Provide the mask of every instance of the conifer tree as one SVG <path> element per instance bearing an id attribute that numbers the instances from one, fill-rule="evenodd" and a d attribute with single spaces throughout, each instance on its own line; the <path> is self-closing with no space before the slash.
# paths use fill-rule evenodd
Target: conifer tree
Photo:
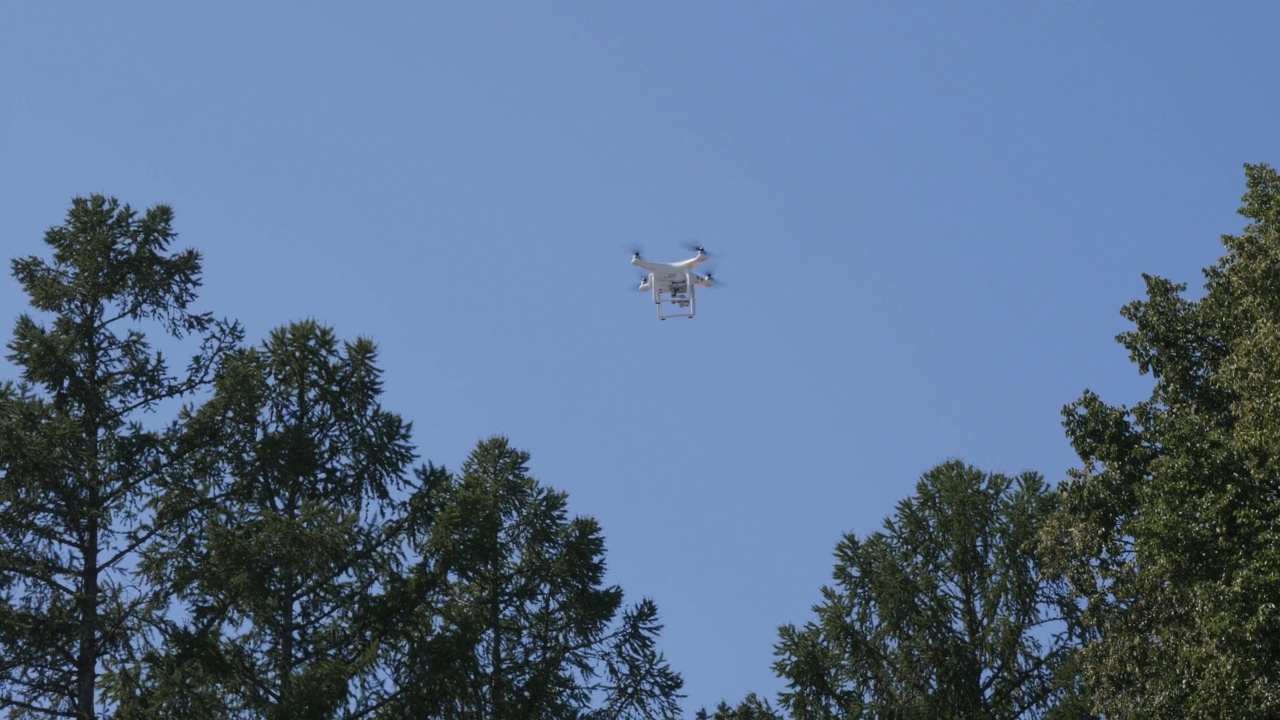
<path id="1" fill-rule="evenodd" d="M 417 531 L 414 588 L 433 599 L 421 605 L 428 610 L 407 623 L 396 663 L 395 683 L 406 689 L 403 699 L 389 710 L 388 717 L 499 719 L 533 717 L 582 718 L 643 718 L 676 717 L 681 680 L 655 648 L 659 626 L 656 605 L 647 599 L 624 609 L 622 589 L 605 583 L 604 540 L 594 518 L 567 516 L 567 495 L 544 486 L 528 474 L 529 453 L 511 447 L 506 438 L 496 437 L 478 443 L 456 476 L 431 465 L 419 472 L 421 487 L 411 503 Z"/>
<path id="2" fill-rule="evenodd" d="M 175 238 L 170 207 L 158 204 L 141 215 L 115 199 L 96 195 L 74 199 L 64 223 L 45 233 L 52 260 L 34 256 L 13 260 L 12 269 L 37 313 L 19 316 L 7 356 L 21 371 L 21 380 L 0 385 L 0 708 L 37 715 L 94 719 L 103 700 L 99 696 L 99 672 L 128 656 L 146 634 L 152 588 L 137 584 L 129 573 L 140 551 L 163 528 L 152 507 L 159 479 L 174 462 L 174 435 L 142 420 L 164 402 L 189 395 L 207 383 L 218 360 L 240 339 L 238 326 L 189 309 L 200 283 L 201 259 L 195 250 L 168 252 Z M 148 342 L 148 330 L 172 341 L 189 337 L 199 346 L 184 370 L 172 370 L 166 356 Z"/>
<path id="3" fill-rule="evenodd" d="M 1044 572 L 1036 541 L 1037 533 L 1053 502 L 1053 494 L 1039 475 L 1028 472 L 1015 477 L 987 473 L 953 460 L 929 470 L 917 484 L 916 495 L 901 502 L 882 530 L 862 539 L 849 533 L 836 545 L 835 585 L 823 588 L 815 619 L 798 628 L 789 624 L 781 629 L 775 668 L 790 686 L 780 697 L 781 704 L 797 720 L 848 718 L 1023 718 L 1060 717 L 1074 711 L 1072 688 L 1063 678 L 1075 647 L 1073 618 L 1063 582 Z"/>
<path id="4" fill-rule="evenodd" d="M 726 702 L 720 702 L 716 707 L 713 714 L 708 715 L 704 708 L 695 715 L 695 720 L 782 720 L 782 715 L 776 711 L 768 700 L 761 699 L 754 693 L 750 693 L 735 706 L 731 706 Z"/>
<path id="5" fill-rule="evenodd" d="M 235 352 L 218 375 L 213 398 L 185 417 L 192 449 L 195 484 L 182 477 L 168 490 L 174 509 L 196 508 L 144 561 L 148 577 L 171 590 L 181 602 L 171 610 L 165 644 L 147 656 L 135 672 L 133 697 L 126 709 L 137 716 L 187 716 L 196 709 L 206 717 L 295 719 L 369 716 L 387 700 L 390 691 L 379 672 L 389 631 L 387 589 L 397 582 L 404 545 L 401 499 L 413 454 L 409 425 L 380 405 L 382 386 L 374 344 L 366 339 L 340 344 L 331 330 L 308 320 L 274 331 L 261 348 Z"/>

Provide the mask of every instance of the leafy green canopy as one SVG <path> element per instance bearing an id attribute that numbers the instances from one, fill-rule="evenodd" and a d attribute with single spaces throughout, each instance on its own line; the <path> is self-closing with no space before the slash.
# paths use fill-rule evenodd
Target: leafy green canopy
<path id="1" fill-rule="evenodd" d="M 1205 294 L 1195 301 L 1184 297 L 1185 285 L 1146 275 L 1147 298 L 1127 305 L 1121 312 L 1135 327 L 1118 337 L 1140 371 L 1155 378 L 1151 397 L 1130 407 L 1108 405 L 1090 391 L 1065 410 L 1065 428 L 1084 465 L 1062 487 L 1062 509 L 1046 536 L 1086 611 L 1091 638 L 1081 659 L 1098 710 L 1110 717 L 1221 717 L 1273 717 L 1280 713 L 1280 444 L 1280 178 L 1271 167 L 1246 165 L 1246 191 L 1240 213 L 1250 221 L 1240 236 L 1223 236 L 1226 254 L 1206 272 Z"/>
<path id="2" fill-rule="evenodd" d="M 901 502 L 882 530 L 862 540 L 849 533 L 836 545 L 835 585 L 822 588 L 823 601 L 814 607 L 817 618 L 798 629 L 790 624 L 781 628 L 775 670 L 789 683 L 779 702 L 796 718 L 1025 718 L 1046 716 L 1063 702 L 1065 693 L 1059 679 L 1072 650 L 1070 607 L 1064 603 L 1065 589 L 1043 573 L 1035 542 L 1038 528 L 1053 502 L 1053 494 L 1038 474 L 1024 473 L 1016 477 L 986 473 L 953 460 L 931 469 L 918 483 L 915 496 Z"/>

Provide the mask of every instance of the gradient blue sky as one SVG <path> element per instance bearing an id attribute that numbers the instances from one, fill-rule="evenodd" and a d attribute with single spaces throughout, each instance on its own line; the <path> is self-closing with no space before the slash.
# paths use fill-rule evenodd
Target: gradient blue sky
<path id="1" fill-rule="evenodd" d="M 532 453 L 535 475 L 570 494 L 571 510 L 600 519 L 607 539 L 610 576 L 633 597 L 655 597 L 666 621 L 663 649 L 686 680 L 686 711 L 783 687 L 770 670 L 777 625 L 809 619 L 842 532 L 871 533 L 929 466 L 956 456 L 990 471 L 1036 470 L 1057 481 L 1076 460 L 1061 431 L 1059 410 L 1088 386 L 1113 403 L 1137 400 L 1147 388 L 1112 337 L 1126 327 L 1117 309 L 1142 293 L 1142 271 L 1199 284 L 1199 271 L 1220 255 L 1219 235 L 1239 231 L 1244 162 L 1280 162 L 1275 3 L 952 2 L 850 3 L 9 2 L 0 7 L 0 246 L 5 257 L 44 252 L 43 230 L 62 221 L 72 196 L 103 192 L 139 207 L 172 204 L 182 244 L 205 254 L 203 308 L 241 320 L 255 343 L 284 322 L 310 317 L 380 344 L 389 407 L 413 421 L 421 457 L 456 468 L 477 440 L 501 432 Z M 701 294 L 697 319 L 659 322 L 627 262 L 633 245 L 654 259 L 680 259 L 691 240 L 710 247 L 726 287 Z M 26 300 L 7 273 L 0 282 L 5 338 Z"/>

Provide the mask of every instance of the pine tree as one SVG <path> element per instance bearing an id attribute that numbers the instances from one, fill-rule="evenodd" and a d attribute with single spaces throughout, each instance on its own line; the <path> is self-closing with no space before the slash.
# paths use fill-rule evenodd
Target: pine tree
<path id="1" fill-rule="evenodd" d="M 704 708 L 695 715 L 695 720 L 782 720 L 782 716 L 772 707 L 768 700 L 763 700 L 754 693 L 750 693 L 735 706 L 731 706 L 726 702 L 720 702 L 712 715 L 708 715 Z"/>
<path id="2" fill-rule="evenodd" d="M 290 719 L 368 716 L 386 701 L 389 690 L 378 673 L 388 635 L 386 589 L 396 583 L 404 544 L 401 499 L 413 455 L 409 425 L 380 405 L 382 386 L 373 343 L 365 339 L 340 344 L 332 331 L 308 320 L 274 331 L 261 348 L 235 352 L 219 373 L 213 398 L 185 417 L 194 457 L 204 458 L 204 468 L 169 489 L 179 508 L 196 508 L 143 563 L 149 577 L 179 598 L 163 646 L 146 657 L 135 673 L 137 689 L 127 710 L 140 716 L 186 716 L 197 707 L 204 716 Z"/>
<path id="3" fill-rule="evenodd" d="M 416 592 L 433 599 L 421 605 L 431 610 L 406 623 L 395 676 L 396 684 L 409 690 L 387 717 L 486 718 L 558 717 L 633 718 L 675 717 L 681 681 L 654 647 L 660 627 L 655 603 L 647 599 L 624 609 L 622 588 L 604 584 L 604 542 L 598 523 L 590 517 L 567 517 L 567 495 L 547 488 L 528 474 L 529 454 L 511 447 L 505 438 L 495 437 L 479 443 L 456 476 L 431 465 L 419 472 L 421 488 L 413 500 L 419 562 L 412 581 Z"/>
<path id="4" fill-rule="evenodd" d="M 862 539 L 849 533 L 836 545 L 835 585 L 822 588 L 823 601 L 814 608 L 817 618 L 800 628 L 789 625 L 781 628 L 775 668 L 790 688 L 780 696 L 781 705 L 798 720 L 846 718 L 1045 718 L 1058 707 L 1073 707 L 1062 676 L 1075 646 L 1072 614 L 1062 582 L 1043 572 L 1036 541 L 1037 531 L 1053 503 L 1053 494 L 1039 475 L 1028 472 L 1015 477 L 986 473 L 954 460 L 933 468 L 917 483 L 916 495 L 901 502 L 882 530 Z"/>
<path id="5" fill-rule="evenodd" d="M 7 356 L 21 371 L 21 381 L 0 386 L 0 707 L 50 716 L 93 718 L 98 714 L 99 672 L 128 656 L 146 635 L 152 588 L 135 583 L 129 572 L 139 552 L 163 528 L 152 508 L 158 480 L 174 461 L 175 433 L 147 426 L 142 418 L 166 401 L 187 396 L 205 386 L 217 361 L 240 339 L 239 327 L 190 310 L 200 283 L 200 255 L 193 250 L 167 254 L 175 235 L 170 208 L 159 204 L 140 216 L 117 200 L 96 196 L 74 199 L 63 225 L 50 229 L 43 238 L 52 251 L 52 262 L 34 256 L 13 260 L 12 269 L 39 315 L 20 315 Z M 173 372 L 165 356 L 148 342 L 146 330 L 156 330 L 173 341 L 191 336 L 200 346 L 184 371 Z"/>

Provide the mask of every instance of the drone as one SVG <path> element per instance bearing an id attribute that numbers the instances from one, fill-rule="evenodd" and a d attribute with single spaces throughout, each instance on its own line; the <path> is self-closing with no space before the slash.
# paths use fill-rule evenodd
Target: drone
<path id="1" fill-rule="evenodd" d="M 697 286 L 712 287 L 714 283 L 712 273 L 701 275 L 694 272 L 694 268 L 708 259 L 707 251 L 700 245 L 692 248 L 697 254 L 694 258 L 674 263 L 656 263 L 643 260 L 639 251 L 633 253 L 631 264 L 647 271 L 637 288 L 641 291 L 652 291 L 658 315 L 661 320 L 678 317 L 693 318 L 696 310 L 695 293 Z M 674 306 L 675 310 L 664 309 L 664 306 Z"/>

